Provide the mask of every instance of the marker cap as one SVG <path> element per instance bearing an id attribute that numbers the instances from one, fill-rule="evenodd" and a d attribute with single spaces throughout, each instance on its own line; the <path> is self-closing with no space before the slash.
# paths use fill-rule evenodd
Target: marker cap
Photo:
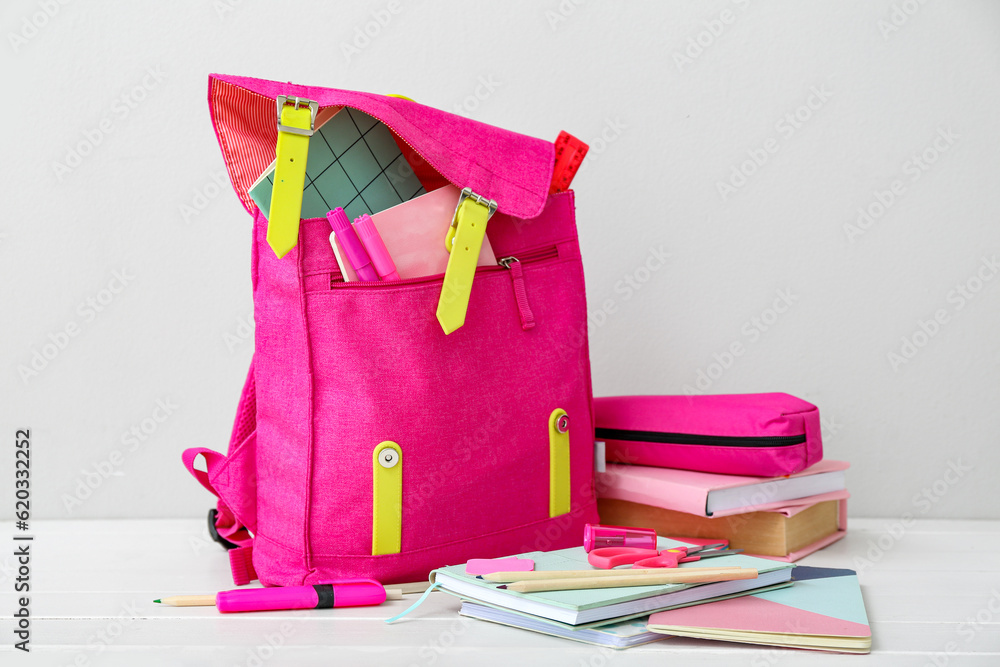
<path id="1" fill-rule="evenodd" d="M 393 261 L 382 239 L 371 218 L 368 214 L 363 214 L 355 219 L 354 224 L 355 229 L 370 257 L 376 271 L 382 280 L 399 280 L 400 278 Z"/>

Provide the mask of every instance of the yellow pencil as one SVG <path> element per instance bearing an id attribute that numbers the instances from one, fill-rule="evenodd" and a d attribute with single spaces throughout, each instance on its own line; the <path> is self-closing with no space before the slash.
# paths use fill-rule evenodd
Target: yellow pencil
<path id="1" fill-rule="evenodd" d="M 675 570 L 664 574 L 611 577 L 591 577 L 537 580 L 524 580 L 498 587 L 522 593 L 561 590 L 572 590 L 673 584 L 705 583 L 758 578 L 758 570 L 750 568 L 738 568 L 733 570 L 710 572 L 699 572 L 693 568 L 689 570 Z"/>
<path id="2" fill-rule="evenodd" d="M 496 572 L 482 575 L 484 580 L 497 583 L 508 583 L 527 580 L 558 579 L 572 579 L 589 577 L 634 576 L 660 574 L 664 573 L 664 568 L 638 568 L 640 569 L 580 570 L 548 571 L 524 571 Z M 694 570 L 701 572 L 722 572 L 741 568 L 737 566 L 726 566 L 715 568 L 689 568 L 681 570 L 671 570 L 687 572 Z"/>

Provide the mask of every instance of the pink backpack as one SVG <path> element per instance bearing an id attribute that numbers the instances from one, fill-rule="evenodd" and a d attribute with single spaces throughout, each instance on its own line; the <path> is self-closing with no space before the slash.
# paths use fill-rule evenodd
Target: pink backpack
<path id="1" fill-rule="evenodd" d="M 594 487 L 594 433 L 583 272 L 576 232 L 573 191 L 549 194 L 554 162 L 553 144 L 452 115 L 402 98 L 213 74 L 208 80 L 211 117 L 234 189 L 254 221 L 251 266 L 256 330 L 254 358 L 241 397 L 227 456 L 200 447 L 183 452 L 188 470 L 219 499 L 209 521 L 222 542 L 229 542 L 234 579 L 240 585 L 257 578 L 267 585 L 303 585 L 343 577 L 371 577 L 387 583 L 424 579 L 431 569 L 468 560 L 578 545 L 585 523 L 597 521 Z M 507 261 L 477 268 L 464 326 L 446 336 L 435 318 L 442 276 L 391 283 L 343 283 L 329 240 L 330 226 L 325 218 L 300 220 L 297 245 L 279 260 L 266 241 L 268 221 L 247 192 L 275 157 L 277 97 L 316 102 L 319 110 L 345 106 L 383 121 L 431 170 L 432 176 L 498 204 L 486 231 L 496 257 Z M 204 455 L 207 473 L 193 466 Z"/>

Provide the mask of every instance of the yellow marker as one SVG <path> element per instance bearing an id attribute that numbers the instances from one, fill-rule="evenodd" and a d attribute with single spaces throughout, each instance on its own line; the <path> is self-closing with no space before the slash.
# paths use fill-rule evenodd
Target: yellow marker
<path id="1" fill-rule="evenodd" d="M 281 258 L 297 244 L 298 232 L 308 154 L 309 138 L 313 134 L 318 103 L 293 97 L 293 104 L 288 105 L 286 96 L 279 96 L 277 101 L 278 109 L 278 137 L 276 147 L 276 160 L 271 202 L 268 218 L 267 240 L 277 257 Z"/>
<path id="2" fill-rule="evenodd" d="M 549 508 L 550 518 L 570 512 L 571 507 L 570 492 L 570 458 L 569 419 L 566 411 L 560 408 L 553 411 L 548 420 L 550 450 L 549 455 Z"/>
<path id="3" fill-rule="evenodd" d="M 461 194 L 451 226 L 446 236 L 445 245 L 450 252 L 436 314 L 445 334 L 450 334 L 464 324 L 476 268 L 488 221 L 497 208 L 496 202 L 472 193 L 471 188 L 464 188 Z"/>
<path id="4" fill-rule="evenodd" d="M 373 452 L 373 512 L 372 535 L 372 555 L 399 553 L 401 549 L 402 459 L 400 445 L 391 441 L 386 441 L 379 444 Z"/>

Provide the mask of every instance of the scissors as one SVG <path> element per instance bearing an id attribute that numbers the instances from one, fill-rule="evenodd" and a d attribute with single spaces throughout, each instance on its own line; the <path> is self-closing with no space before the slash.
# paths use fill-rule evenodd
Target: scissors
<path id="1" fill-rule="evenodd" d="M 721 542 L 697 547 L 676 547 L 660 551 L 653 549 L 644 549 L 633 547 L 605 547 L 592 550 L 588 555 L 588 561 L 592 566 L 604 569 L 611 569 L 623 565 L 630 564 L 635 568 L 677 568 L 680 563 L 697 561 L 706 558 L 743 553 L 741 549 L 736 550 L 728 549 L 726 543 Z"/>

